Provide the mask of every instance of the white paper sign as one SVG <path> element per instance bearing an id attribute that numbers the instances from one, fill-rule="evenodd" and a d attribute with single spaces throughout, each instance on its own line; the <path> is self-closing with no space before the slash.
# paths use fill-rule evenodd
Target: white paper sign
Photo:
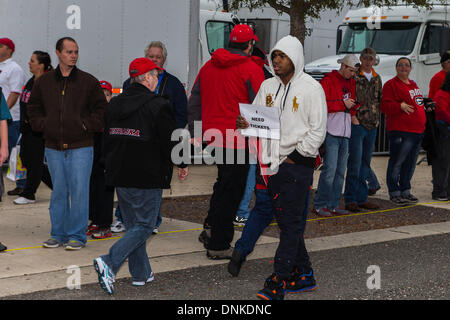
<path id="1" fill-rule="evenodd" d="M 267 138 L 276 140 L 280 140 L 280 124 L 278 108 L 264 106 L 260 106 L 245 104 L 240 104 L 240 112 L 242 117 L 244 117 L 249 124 L 249 128 L 241 130 L 241 134 L 244 136 L 250 136 L 263 138 Z"/>

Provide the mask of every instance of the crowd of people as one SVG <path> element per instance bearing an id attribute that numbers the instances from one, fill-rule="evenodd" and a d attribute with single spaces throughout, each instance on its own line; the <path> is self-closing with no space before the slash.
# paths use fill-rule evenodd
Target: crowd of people
<path id="1" fill-rule="evenodd" d="M 15 189 L 7 192 L 17 205 L 33 204 L 41 181 L 52 189 L 49 212 L 51 224 L 50 237 L 42 247 L 79 250 L 86 246 L 88 236 L 98 239 L 111 237 L 113 231 L 126 233 L 104 255 L 93 260 L 102 289 L 110 294 L 114 293 L 115 276 L 127 258 L 133 285 L 142 286 L 154 279 L 146 249 L 147 239 L 157 232 L 162 220 L 161 205 L 163 189 L 170 188 L 174 163 L 171 152 L 178 142 L 171 135 L 177 129 L 188 129 L 189 142 L 196 146 L 207 143 L 217 166 L 217 179 L 199 238 L 206 250 L 206 256 L 211 260 L 229 259 L 227 270 L 235 278 L 264 230 L 275 218 L 280 229 L 280 240 L 274 261 L 274 272 L 265 281 L 257 296 L 266 300 L 280 300 L 288 293 L 314 290 L 317 284 L 303 236 L 309 209 L 314 172 L 319 162 L 323 164 L 313 202 L 313 212 L 322 217 L 379 209 L 378 205 L 367 199 L 381 187 L 370 166 L 381 113 L 385 113 L 390 152 L 386 180 L 391 202 L 401 206 L 420 201 L 411 193 L 411 182 L 420 148 L 425 148 L 433 168 L 433 199 L 446 202 L 450 197 L 450 52 L 443 53 L 441 60 L 442 70 L 431 80 L 429 97 L 425 98 L 422 91 L 410 77 L 411 60 L 402 56 L 395 65 L 397 75 L 383 84 L 375 69 L 377 58 L 374 48 L 366 48 L 357 56 L 350 53 L 338 61 L 340 68 L 327 74 L 319 83 L 304 71 L 303 45 L 296 37 L 283 37 L 266 56 L 256 46 L 258 38 L 248 25 L 238 24 L 232 30 L 228 47 L 214 51 L 211 59 L 201 68 L 188 99 L 181 81 L 163 68 L 168 54 L 163 42 L 153 41 L 144 49 L 145 57 L 132 60 L 122 94 L 113 97 L 111 84 L 77 68 L 79 48 L 75 39 L 64 37 L 56 42 L 57 67 L 53 69 L 49 53 L 33 51 L 28 65 L 33 77 L 26 82 L 23 70 L 12 58 L 15 48 L 14 42 L 7 38 L 0 38 L 0 83 L 1 101 L 0 136 L 0 163 L 6 162 L 13 146 L 21 144 L 20 156 L 27 171 L 26 179 L 18 180 Z M 240 113 L 240 103 L 279 109 L 280 139 L 263 138 L 250 139 L 241 134 L 250 124 Z M 181 182 L 189 176 L 188 163 L 176 163 Z M 231 247 L 234 234 L 234 224 L 244 225 L 242 237 Z M 115 192 L 118 198 L 117 219 L 113 224 Z M 253 192 L 257 200 L 250 213 L 249 208 Z M 203 134 L 212 128 L 222 136 Z M 200 120 L 202 125 L 200 136 L 194 128 Z M 135 166 L 138 157 L 145 166 Z M 345 206 L 339 206 L 343 193 Z M 7 249 L 0 244 L 0 252 Z"/>

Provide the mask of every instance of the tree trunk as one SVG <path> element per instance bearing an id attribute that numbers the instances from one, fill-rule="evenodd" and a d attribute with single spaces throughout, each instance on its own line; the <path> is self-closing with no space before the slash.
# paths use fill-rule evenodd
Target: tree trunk
<path id="1" fill-rule="evenodd" d="M 296 1 L 291 1 L 290 16 L 290 29 L 291 27 L 290 34 L 293 36 L 297 37 L 303 45 L 305 40 L 306 34 L 306 19 L 305 4 L 303 0 Z"/>

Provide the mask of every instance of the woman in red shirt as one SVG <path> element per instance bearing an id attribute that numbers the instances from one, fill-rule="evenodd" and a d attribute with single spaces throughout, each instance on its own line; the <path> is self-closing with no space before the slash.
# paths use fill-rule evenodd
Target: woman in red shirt
<path id="1" fill-rule="evenodd" d="M 450 199 L 450 70 L 446 74 L 444 82 L 439 90 L 435 94 L 433 99 L 436 105 L 435 115 L 436 121 L 436 126 L 438 130 L 438 154 L 436 158 L 433 158 L 432 164 L 433 186 L 432 199 L 440 201 L 446 201 Z"/>
<path id="2" fill-rule="evenodd" d="M 386 116 L 386 127 L 389 135 L 390 151 L 390 157 L 387 170 L 387 184 L 391 201 L 398 205 L 406 205 L 409 203 L 417 203 L 418 199 L 411 194 L 411 186 L 410 182 L 415 170 L 415 165 L 425 130 L 426 115 L 425 115 L 423 95 L 415 82 L 408 78 L 411 71 L 411 62 L 407 57 L 402 57 L 397 61 L 396 66 L 397 76 L 387 82 L 383 88 L 380 109 Z"/>

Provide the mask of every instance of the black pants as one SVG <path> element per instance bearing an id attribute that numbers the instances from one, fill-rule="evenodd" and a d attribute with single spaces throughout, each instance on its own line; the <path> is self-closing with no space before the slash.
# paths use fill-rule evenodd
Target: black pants
<path id="1" fill-rule="evenodd" d="M 450 130 L 445 127 L 447 126 L 442 126 L 438 129 L 441 130 L 438 141 L 439 151 L 437 157 L 433 158 L 432 163 L 433 189 L 432 196 L 437 197 L 450 197 Z"/>
<path id="2" fill-rule="evenodd" d="M 213 250 L 225 250 L 229 249 L 234 235 L 234 228 L 233 221 L 245 190 L 246 182 L 249 168 L 248 153 L 246 151 L 245 164 L 237 164 L 236 156 L 231 162 L 223 161 L 224 164 L 217 164 L 218 172 L 217 180 L 213 188 L 213 194 L 210 201 L 210 207 L 204 223 L 211 226 L 211 239 L 208 245 L 208 249 Z M 227 155 L 225 149 L 223 155 Z"/>
<path id="3" fill-rule="evenodd" d="M 310 187 L 313 181 L 313 169 L 300 165 L 282 163 L 277 174 L 269 178 L 268 189 L 275 211 L 276 220 L 280 229 L 280 241 L 276 252 L 274 264 L 274 271 L 284 279 L 288 278 L 296 267 L 307 269 L 311 268 L 309 257 L 305 246 L 304 235 L 308 210 L 305 210 Z"/>
<path id="4" fill-rule="evenodd" d="M 31 200 L 35 200 L 35 194 L 42 180 L 51 190 L 53 186 L 51 178 L 48 168 L 44 163 L 45 145 L 43 137 L 32 132 L 24 132 L 22 136 L 20 154 L 23 165 L 27 168 L 27 176 L 25 188 L 21 195 L 21 196 Z"/>
<path id="5" fill-rule="evenodd" d="M 93 170 L 91 176 L 90 185 L 89 218 L 93 223 L 101 228 L 109 228 L 112 223 L 113 217 L 114 193 L 114 187 L 106 186 L 106 178 L 103 169 L 98 167 L 98 164 L 93 163 Z"/>

